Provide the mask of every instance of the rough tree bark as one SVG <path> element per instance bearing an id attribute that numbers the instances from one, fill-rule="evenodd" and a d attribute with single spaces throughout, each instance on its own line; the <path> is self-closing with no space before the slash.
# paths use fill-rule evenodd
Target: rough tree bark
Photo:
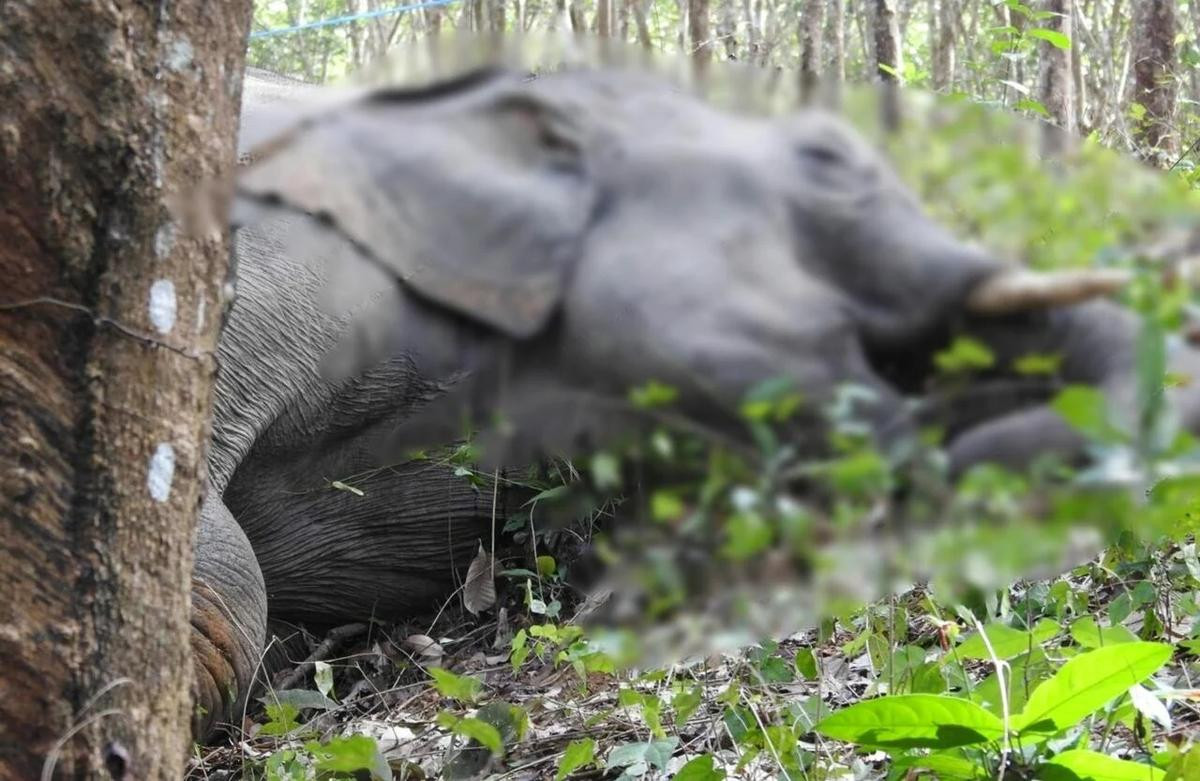
<path id="1" fill-rule="evenodd" d="M 709 62 L 712 49 L 709 30 L 709 0 L 688 0 L 688 21 L 689 39 L 692 55 L 696 63 L 702 66 Z"/>
<path id="2" fill-rule="evenodd" d="M 830 69 L 830 79 L 833 84 L 840 85 L 845 79 L 845 15 L 844 0 L 830 0 L 828 12 L 829 20 L 829 33 L 830 51 L 829 55 Z"/>
<path id="3" fill-rule="evenodd" d="M 807 0 L 802 7 L 799 28 L 801 93 L 806 99 L 811 97 L 821 73 L 825 0 Z"/>
<path id="4" fill-rule="evenodd" d="M 1072 24 L 1073 10 L 1072 0 L 1043 0 L 1042 9 L 1050 15 L 1040 22 L 1043 28 L 1059 32 L 1071 40 L 1071 48 L 1061 48 L 1046 40 L 1041 41 L 1039 47 L 1039 66 L 1038 99 L 1047 111 L 1054 126 L 1047 126 L 1042 137 L 1043 153 L 1048 156 L 1058 156 L 1065 152 L 1069 139 L 1073 137 L 1077 129 L 1076 123 L 1072 61 L 1074 54 L 1073 28 Z"/>
<path id="5" fill-rule="evenodd" d="M 899 127 L 900 121 L 899 89 L 900 75 L 903 69 L 901 44 L 896 9 L 896 0 L 873 0 L 872 27 L 874 69 L 881 82 L 881 110 L 884 127 L 890 131 L 894 131 Z"/>
<path id="6" fill-rule="evenodd" d="M 898 82 L 902 68 L 902 53 L 896 9 L 896 0 L 874 0 L 872 17 L 874 46 L 875 69 L 879 77 L 886 82 Z"/>
<path id="7" fill-rule="evenodd" d="M 190 747 L 192 657 L 189 647 L 189 596 L 195 519 L 200 505 L 214 360 L 228 260 L 222 185 L 209 188 L 211 197 L 189 197 L 191 183 L 227 181 L 235 161 L 234 137 L 251 2 L 177 3 L 122 0 L 86 4 L 9 0 L 0 5 L 0 354 L 0 682 L 0 779 L 35 779 L 51 763 L 59 777 L 180 778 Z"/>
<path id="8" fill-rule="evenodd" d="M 935 91 L 943 92 L 949 90 L 954 84 L 956 60 L 955 51 L 958 10 L 956 0 L 930 0 L 929 11 L 929 20 L 932 86 Z"/>
<path id="9" fill-rule="evenodd" d="M 1148 159 L 1163 162 L 1178 151 L 1172 125 L 1176 102 L 1176 85 L 1174 80 L 1176 23 L 1175 0 L 1138 0 L 1133 7 L 1133 48 L 1134 90 L 1131 100 L 1145 109 L 1144 117 L 1134 125 L 1135 135 L 1141 154 Z"/>

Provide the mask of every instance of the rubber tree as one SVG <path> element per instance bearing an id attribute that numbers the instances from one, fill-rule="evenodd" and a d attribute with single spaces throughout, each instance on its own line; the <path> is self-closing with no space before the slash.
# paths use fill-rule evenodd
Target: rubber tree
<path id="1" fill-rule="evenodd" d="M 225 208 L 235 157 L 235 130 L 251 1 L 211 3 L 127 0 L 86 3 L 5 0 L 0 6 L 0 501 L 0 779 L 32 779 L 47 771 L 64 778 L 180 778 L 190 747 L 192 659 L 189 649 L 189 596 L 195 519 L 201 502 L 215 348 L 224 304 L 228 256 Z"/>

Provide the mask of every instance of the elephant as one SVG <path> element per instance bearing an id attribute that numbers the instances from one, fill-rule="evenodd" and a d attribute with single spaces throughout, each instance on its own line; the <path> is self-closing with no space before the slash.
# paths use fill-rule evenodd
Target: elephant
<path id="1" fill-rule="evenodd" d="M 820 406 L 848 381 L 874 391 L 861 411 L 883 448 L 912 433 L 918 423 L 905 399 L 922 394 L 935 354 L 958 333 L 971 333 L 991 347 L 1001 367 L 1030 352 L 1060 354 L 1059 382 L 1096 384 L 1119 403 L 1132 404 L 1138 319 L 1105 297 L 1124 281 L 1117 273 L 1085 272 L 1034 275 L 966 242 L 933 221 L 876 150 L 839 119 L 815 109 L 773 119 L 726 113 L 648 74 L 583 67 L 532 78 L 514 70 L 484 69 L 420 89 L 368 90 L 316 110 L 295 108 L 295 88 L 247 81 L 235 219 L 236 290 L 220 343 L 207 494 L 197 534 L 193 616 L 198 736 L 208 736 L 246 701 L 263 648 L 268 616 L 323 626 L 360 618 L 402 618 L 446 595 L 486 530 L 521 498 L 507 487 L 481 492 L 434 460 L 404 461 L 412 447 L 454 441 L 467 423 L 507 420 L 496 440 L 501 464 L 518 465 L 528 456 L 511 432 L 527 432 L 546 448 L 585 447 L 632 388 L 653 380 L 675 387 L 680 415 L 733 437 L 747 436 L 735 410 L 748 389 L 779 376 L 792 382 L 805 401 L 785 433 L 806 452 L 820 452 L 828 431 Z M 1045 451 L 1078 457 L 1086 442 L 1049 407 L 1047 391 L 950 430 L 946 448 L 955 471 L 986 460 L 1019 466 Z M 1188 425 L 1200 422 L 1200 394 L 1176 387 L 1170 399 Z M 1197 354 L 1184 346 L 1171 357 L 1175 371 L 1192 372 Z"/>

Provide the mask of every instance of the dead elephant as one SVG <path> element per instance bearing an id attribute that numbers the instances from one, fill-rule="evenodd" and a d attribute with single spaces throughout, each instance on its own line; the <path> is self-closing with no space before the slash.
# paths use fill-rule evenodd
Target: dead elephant
<path id="1" fill-rule="evenodd" d="M 452 438 L 458 431 L 437 426 L 468 409 L 480 419 L 501 410 L 520 426 L 535 424 L 547 398 L 623 399 L 628 389 L 654 379 L 679 389 L 679 409 L 694 420 L 741 435 L 735 411 L 747 389 L 782 375 L 808 400 L 790 435 L 819 449 L 825 423 L 816 410 L 847 381 L 871 388 L 876 402 L 863 412 L 884 444 L 915 425 L 903 398 L 921 391 L 933 354 L 961 330 L 987 341 L 1002 366 L 1030 352 L 1060 354 L 1062 381 L 1097 384 L 1119 401 L 1132 397 L 1136 320 L 1096 295 L 1112 291 L 1115 279 L 1099 273 L 1034 278 L 957 239 L 930 220 L 877 154 L 838 120 L 813 112 L 771 121 L 723 113 L 652 78 L 617 72 L 571 71 L 532 80 L 507 72 L 483 72 L 421 91 L 378 91 L 312 117 L 255 154 L 240 181 L 240 198 L 257 216 L 237 237 L 237 295 L 221 344 L 209 496 L 198 535 L 193 617 L 202 734 L 231 717 L 244 697 L 263 646 L 266 615 L 323 625 L 365 617 L 396 618 L 445 594 L 493 515 L 493 500 L 434 464 L 412 464 L 381 470 L 380 449 L 406 430 Z M 1084 443 L 1048 406 L 1037 401 L 956 430 L 947 448 L 957 468 L 989 458 L 1020 465 L 1042 451 L 1076 454 Z M 1190 425 L 1200 419 L 1196 392 L 1172 391 L 1176 408 Z M 327 282 L 357 280 L 341 310 L 329 307 Z M 1197 356 L 1185 348 L 1173 357 L 1176 371 L 1191 371 Z M 349 475 L 361 475 L 359 495 L 330 483 Z"/>

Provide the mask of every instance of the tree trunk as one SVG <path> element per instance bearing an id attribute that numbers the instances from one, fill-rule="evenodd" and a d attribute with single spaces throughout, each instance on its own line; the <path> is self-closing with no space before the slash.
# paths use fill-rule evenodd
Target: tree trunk
<path id="1" fill-rule="evenodd" d="M 812 97 L 821 72 L 824 19 L 824 0 L 806 0 L 803 6 L 799 27 L 801 95 L 808 99 Z"/>
<path id="2" fill-rule="evenodd" d="M 711 44 L 709 30 L 709 0 L 688 0 L 688 13 L 689 37 L 693 59 L 698 64 L 703 65 L 707 63 L 711 56 Z"/>
<path id="3" fill-rule="evenodd" d="M 903 67 L 898 22 L 896 12 L 896 0 L 873 0 L 872 31 L 875 73 L 881 82 L 881 110 L 884 127 L 890 131 L 895 131 L 900 123 L 899 89 L 900 77 Z"/>
<path id="4" fill-rule="evenodd" d="M 898 82 L 902 71 L 902 54 L 896 10 L 896 0 L 874 0 L 873 28 L 875 69 L 880 78 L 886 82 Z"/>
<path id="5" fill-rule="evenodd" d="M 957 0 L 930 0 L 929 17 L 932 86 L 935 91 L 944 92 L 950 90 L 954 84 L 956 59 L 955 54 L 957 19 Z"/>
<path id="6" fill-rule="evenodd" d="M 1144 115 L 1135 125 L 1135 135 L 1142 155 L 1148 159 L 1164 162 L 1178 151 L 1172 127 L 1176 101 L 1176 87 L 1174 78 L 1176 21 L 1175 12 L 1176 0 L 1139 0 L 1133 7 L 1133 52 L 1135 85 L 1132 102 L 1143 107 Z"/>
<path id="7" fill-rule="evenodd" d="M 195 182 L 227 183 L 234 164 L 234 138 L 251 2 L 177 3 L 119 0 L 87 4 L 13 1 L 0 6 L 0 274 L 5 281 L 0 296 L 0 631 L 0 779 L 36 779 L 51 764 L 58 777 L 180 778 L 191 745 L 192 657 L 189 645 L 189 597 L 195 520 L 201 502 L 215 347 L 222 313 L 228 258 L 225 184 L 194 193 Z"/>
<path id="8" fill-rule="evenodd" d="M 1059 156 L 1065 151 L 1068 141 L 1076 132 L 1076 125 L 1072 63 L 1074 45 L 1072 19 L 1073 13 L 1072 0 L 1043 0 L 1042 8 L 1048 15 L 1041 23 L 1043 28 L 1059 32 L 1071 40 L 1071 47 L 1063 49 L 1046 40 L 1039 41 L 1039 64 L 1038 100 L 1046 110 L 1053 125 L 1045 128 L 1042 141 L 1043 153 L 1048 156 Z"/>
<path id="9" fill-rule="evenodd" d="M 827 71 L 831 82 L 838 85 L 845 81 L 845 15 L 844 0 L 830 0 L 829 10 L 830 52 L 830 67 Z"/>
<path id="10" fill-rule="evenodd" d="M 596 0 L 595 26 L 595 30 L 598 36 L 603 37 L 610 37 L 613 32 L 613 25 L 612 0 Z"/>
<path id="11" fill-rule="evenodd" d="M 631 0 L 633 12 L 636 24 L 638 40 L 642 47 L 648 51 L 653 49 L 653 43 L 647 20 L 647 8 L 651 0 Z"/>

